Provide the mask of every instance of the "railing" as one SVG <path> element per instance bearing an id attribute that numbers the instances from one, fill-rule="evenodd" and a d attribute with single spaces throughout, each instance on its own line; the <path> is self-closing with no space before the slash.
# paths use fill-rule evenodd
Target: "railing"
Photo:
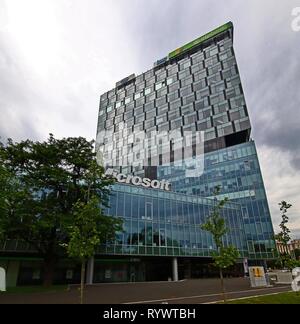
<path id="1" fill-rule="evenodd" d="M 37 252 L 35 248 L 34 248 L 28 243 L 24 241 L 20 240 L 13 240 L 9 239 L 2 242 L 0 242 L 0 251 L 3 252 L 25 252 L 30 253 Z"/>

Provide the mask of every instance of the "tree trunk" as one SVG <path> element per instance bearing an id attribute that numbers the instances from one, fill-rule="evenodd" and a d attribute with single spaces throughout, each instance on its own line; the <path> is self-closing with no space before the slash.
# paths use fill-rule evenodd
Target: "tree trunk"
<path id="1" fill-rule="evenodd" d="M 224 302 L 225 304 L 227 301 L 226 294 L 225 290 L 224 281 L 222 269 L 220 267 L 220 274 L 221 286 L 222 294 Z"/>
<path id="2" fill-rule="evenodd" d="M 53 283 L 54 271 L 56 262 L 56 258 L 51 256 L 44 258 L 44 275 L 43 286 L 46 287 L 50 287 Z"/>
<path id="3" fill-rule="evenodd" d="M 87 261 L 83 260 L 81 266 L 81 279 L 80 296 L 80 304 L 83 304 L 83 295 L 84 291 L 85 275 L 85 266 L 86 262 Z"/>

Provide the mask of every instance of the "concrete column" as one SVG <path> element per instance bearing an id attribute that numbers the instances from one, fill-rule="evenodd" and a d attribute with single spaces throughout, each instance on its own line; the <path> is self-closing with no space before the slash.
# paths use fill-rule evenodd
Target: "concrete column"
<path id="1" fill-rule="evenodd" d="M 191 262 L 190 260 L 186 260 L 184 263 L 184 278 L 187 279 L 191 279 Z"/>
<path id="2" fill-rule="evenodd" d="M 18 275 L 19 275 L 20 261 L 9 261 L 8 264 L 6 272 L 6 283 L 7 287 L 16 287 L 17 283 Z"/>
<path id="3" fill-rule="evenodd" d="M 93 284 L 94 270 L 94 257 L 92 257 L 88 260 L 87 265 L 86 282 L 86 284 Z"/>
<path id="4" fill-rule="evenodd" d="M 173 281 L 177 282 L 178 280 L 178 262 L 176 257 L 175 256 L 172 260 L 172 267 Z"/>

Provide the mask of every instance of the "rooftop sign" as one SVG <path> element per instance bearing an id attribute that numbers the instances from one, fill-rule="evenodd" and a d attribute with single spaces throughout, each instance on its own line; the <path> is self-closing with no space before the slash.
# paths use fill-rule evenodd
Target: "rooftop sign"
<path id="1" fill-rule="evenodd" d="M 169 59 L 170 59 L 174 58 L 183 53 L 190 50 L 194 47 L 199 45 L 204 42 L 216 36 L 221 33 L 233 28 L 233 26 L 232 22 L 230 22 L 204 35 L 185 45 L 179 48 L 172 52 L 168 54 Z"/>

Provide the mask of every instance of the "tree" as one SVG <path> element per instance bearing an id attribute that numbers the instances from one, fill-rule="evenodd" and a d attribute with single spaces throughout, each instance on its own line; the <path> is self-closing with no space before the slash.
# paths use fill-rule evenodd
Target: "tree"
<path id="1" fill-rule="evenodd" d="M 300 261 L 300 249 L 296 249 L 294 250 L 295 256 L 295 258 Z"/>
<path id="2" fill-rule="evenodd" d="M 3 162 L 3 158 L 1 148 L 1 142 L 0 145 L 0 208 L 0 242 L 7 238 L 8 232 L 7 230 L 13 231 L 16 225 L 16 221 L 14 218 L 15 213 L 17 210 L 21 219 L 26 212 L 27 207 L 25 203 L 27 199 L 30 195 L 30 193 L 22 183 L 10 172 L 4 167 Z"/>
<path id="3" fill-rule="evenodd" d="M 289 221 L 289 217 L 287 215 L 288 210 L 293 206 L 285 201 L 281 201 L 283 202 L 279 203 L 281 214 L 282 212 L 282 220 L 279 226 L 281 230 L 275 237 L 275 238 L 283 247 L 283 252 L 280 252 L 279 261 L 281 265 L 283 268 L 288 264 L 291 257 L 289 253 L 288 244 L 289 243 L 291 239 L 290 234 L 291 232 L 287 225 Z"/>
<path id="4" fill-rule="evenodd" d="M 104 204 L 108 201 L 109 193 L 109 186 L 114 182 L 112 178 L 105 177 L 103 168 L 96 163 L 96 155 L 94 151 L 94 143 L 81 137 L 56 139 L 51 133 L 48 140 L 43 142 L 35 142 L 28 140 L 15 144 L 10 138 L 6 145 L 0 145 L 0 163 L 7 180 L 5 186 L 0 186 L 0 198 L 2 205 L 0 212 L 0 222 L 2 226 L 2 232 L 11 239 L 20 239 L 30 244 L 44 258 L 44 285 L 48 286 L 52 284 L 54 268 L 57 261 L 65 252 L 61 245 L 68 241 L 68 234 L 65 229 L 72 223 L 74 205 L 79 202 L 87 202 L 89 193 L 97 196 L 100 204 Z M 89 180 L 92 172 L 93 179 Z"/>
<path id="5" fill-rule="evenodd" d="M 229 200 L 225 198 L 219 201 L 216 201 L 211 214 L 207 220 L 206 223 L 201 226 L 202 229 L 211 233 L 213 237 L 217 250 L 212 253 L 214 264 L 219 270 L 221 286 L 224 302 L 226 302 L 226 294 L 225 290 L 223 274 L 223 270 L 235 264 L 236 261 L 239 256 L 239 252 L 235 247 L 231 246 L 224 246 L 223 239 L 224 235 L 230 230 L 226 226 L 225 219 L 221 215 L 222 210 Z M 214 194 L 215 198 L 220 193 L 221 189 L 219 186 L 215 188 Z"/>
<path id="6" fill-rule="evenodd" d="M 86 262 L 88 258 L 92 257 L 95 253 L 97 246 L 105 241 L 114 239 L 116 232 L 122 230 L 122 223 L 119 219 L 112 217 L 104 216 L 102 210 L 99 205 L 99 200 L 97 196 L 93 196 L 87 203 L 79 202 L 74 206 L 73 213 L 73 223 L 67 229 L 70 238 L 69 242 L 65 245 L 69 256 L 78 260 L 81 262 L 81 275 L 80 302 L 82 305 L 83 301 L 84 283 Z"/>

